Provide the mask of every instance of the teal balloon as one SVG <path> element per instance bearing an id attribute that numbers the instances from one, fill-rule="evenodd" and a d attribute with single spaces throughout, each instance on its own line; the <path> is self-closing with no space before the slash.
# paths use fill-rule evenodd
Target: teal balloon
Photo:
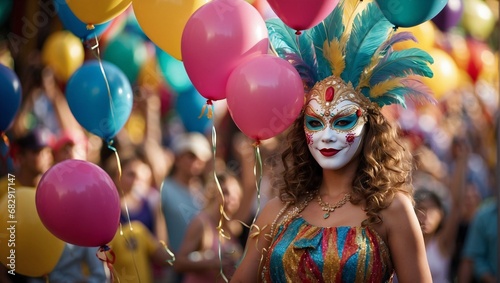
<path id="1" fill-rule="evenodd" d="M 9 17 L 12 9 L 13 3 L 13 1 L 11 0 L 0 0 L 0 25 L 4 23 Z"/>
<path id="2" fill-rule="evenodd" d="M 446 0 L 375 0 L 385 17 L 396 27 L 412 27 L 418 25 L 435 17 L 446 5 L 448 1 Z"/>
<path id="3" fill-rule="evenodd" d="M 186 130 L 186 131 L 190 132 L 194 131 L 202 133 L 206 133 L 210 126 L 212 120 L 207 118 L 206 113 L 200 118 L 203 108 L 206 104 L 207 100 L 193 87 L 192 88 L 178 94 L 175 105 L 175 109 L 177 114 L 181 120 Z"/>
<path id="4" fill-rule="evenodd" d="M 156 48 L 157 59 L 159 67 L 161 71 L 163 77 L 168 84 L 176 93 L 180 93 L 191 90 L 193 86 L 185 69 L 183 62 L 173 57 L 159 48 Z"/>
<path id="5" fill-rule="evenodd" d="M 68 81 L 66 88 L 66 96 L 70 110 L 80 125 L 90 132 L 108 141 L 110 141 L 123 127 L 130 116 L 133 102 L 133 95 L 132 88 L 126 76 L 118 67 L 111 63 L 102 61 L 102 70 L 99 61 L 95 60 L 90 60 L 75 71 Z"/>
<path id="6" fill-rule="evenodd" d="M 138 34 L 126 33 L 121 33 L 114 37 L 108 44 L 103 53 L 103 59 L 114 64 L 123 71 L 126 76 L 132 84 L 135 83 L 142 67 L 145 63 L 148 57 L 147 48 L 143 39 Z"/>

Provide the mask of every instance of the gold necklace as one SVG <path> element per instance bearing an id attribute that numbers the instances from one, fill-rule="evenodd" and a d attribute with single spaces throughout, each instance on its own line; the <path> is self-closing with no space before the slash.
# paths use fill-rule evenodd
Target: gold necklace
<path id="1" fill-rule="evenodd" d="M 318 191 L 317 198 L 317 200 L 323 211 L 325 211 L 325 213 L 323 216 L 324 219 L 327 219 L 330 215 L 330 213 L 335 211 L 336 209 L 341 207 L 350 200 L 351 196 L 350 193 L 346 193 L 342 199 L 340 201 L 333 205 L 328 204 L 330 203 L 325 202 L 322 200 L 320 195 Z"/>

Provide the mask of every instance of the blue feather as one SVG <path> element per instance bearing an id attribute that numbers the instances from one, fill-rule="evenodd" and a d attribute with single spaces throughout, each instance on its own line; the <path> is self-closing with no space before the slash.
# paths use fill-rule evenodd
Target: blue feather
<path id="1" fill-rule="evenodd" d="M 386 40 L 392 25 L 384 16 L 376 4 L 372 2 L 368 4 L 364 11 L 356 16 L 351 34 L 345 48 L 345 53 L 346 67 L 341 76 L 344 81 L 352 83 L 353 87 L 357 87 L 360 76 L 364 69 L 370 62 L 374 54 L 382 43 Z"/>
<path id="2" fill-rule="evenodd" d="M 428 63 L 433 63 L 432 57 L 425 51 L 415 48 L 411 48 L 405 50 L 390 52 L 387 57 L 380 61 L 373 70 L 369 85 L 374 85 L 378 83 L 394 77 L 404 77 L 412 74 L 429 77 L 433 76 L 432 70 L 429 68 Z"/>
<path id="3" fill-rule="evenodd" d="M 306 86 L 308 88 L 312 88 L 317 80 L 315 79 L 315 75 L 316 75 L 313 70 L 310 66 L 304 63 L 304 62 L 297 54 L 293 53 L 289 53 L 285 55 L 284 59 L 291 63 L 293 67 L 297 70 L 303 82 Z"/>

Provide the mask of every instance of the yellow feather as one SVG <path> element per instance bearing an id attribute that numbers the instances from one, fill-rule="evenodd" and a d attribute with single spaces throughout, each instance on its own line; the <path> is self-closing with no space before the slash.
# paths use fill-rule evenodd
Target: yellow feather
<path id="1" fill-rule="evenodd" d="M 357 89 L 359 89 L 363 87 L 367 87 L 369 86 L 369 82 L 371 78 L 373 69 L 377 65 L 380 60 L 381 56 L 380 58 L 378 51 L 372 58 L 369 64 L 365 67 L 363 72 L 360 77 L 360 80 L 358 84 Z"/>
<path id="2" fill-rule="evenodd" d="M 383 95 L 389 91 L 394 89 L 398 87 L 402 87 L 404 86 L 401 82 L 401 78 L 396 78 L 388 80 L 377 84 L 370 89 L 370 97 L 375 98 L 379 97 Z"/>
<path id="3" fill-rule="evenodd" d="M 342 47 L 337 39 L 333 39 L 329 44 L 326 40 L 323 47 L 323 49 L 324 57 L 329 61 L 331 69 L 332 69 L 332 75 L 333 75 L 339 78 L 345 67 L 345 61 L 344 59 Z"/>

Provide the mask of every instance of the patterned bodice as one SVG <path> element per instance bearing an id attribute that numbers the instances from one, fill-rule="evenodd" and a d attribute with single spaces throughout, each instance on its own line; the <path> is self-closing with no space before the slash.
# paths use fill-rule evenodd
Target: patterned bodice
<path id="1" fill-rule="evenodd" d="M 297 216 L 285 221 L 278 226 L 264 263 L 262 276 L 263 282 L 392 282 L 393 268 L 388 248 L 378 234 L 373 230 L 367 227 L 350 227 L 346 226 L 336 227 L 319 227 L 311 225 L 301 217 Z"/>

